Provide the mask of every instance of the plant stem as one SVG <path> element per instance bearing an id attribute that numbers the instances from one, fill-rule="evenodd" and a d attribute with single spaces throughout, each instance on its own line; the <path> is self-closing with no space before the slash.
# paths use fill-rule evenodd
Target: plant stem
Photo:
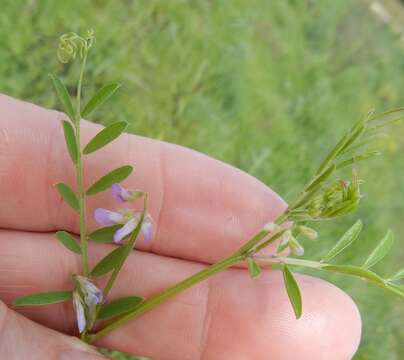
<path id="1" fill-rule="evenodd" d="M 245 259 L 248 255 L 250 250 L 266 237 L 270 231 L 263 229 L 231 256 L 217 263 L 210 266 L 186 279 L 172 287 L 148 299 L 133 311 L 123 316 L 112 322 L 104 328 L 94 334 L 87 334 L 85 340 L 91 343 L 104 336 L 111 331 L 132 319 L 136 318 L 146 312 L 168 299 L 217 273 L 224 270 Z M 122 266 L 123 262 L 113 272 L 104 290 L 104 296 L 108 293 Z M 282 235 L 284 231 L 280 231 L 262 243 L 266 246 L 274 241 Z M 127 245 L 131 250 L 134 245 L 139 229 L 135 229 Z M 281 224 L 288 219 L 288 215 L 286 211 L 274 222 Z"/>
<path id="2" fill-rule="evenodd" d="M 105 298 L 106 298 L 113 285 L 113 284 L 117 277 L 124 263 L 134 247 L 144 220 L 145 213 L 143 212 L 138 224 L 134 231 L 132 233 L 129 239 L 127 244 L 125 245 L 126 249 L 125 253 L 120 260 L 119 264 L 115 267 L 103 291 L 104 297 Z"/>
<path id="3" fill-rule="evenodd" d="M 76 166 L 76 170 L 77 186 L 79 194 L 78 193 L 80 224 L 80 235 L 81 251 L 83 271 L 84 276 L 88 276 L 89 272 L 88 259 L 88 244 L 86 232 L 86 217 L 85 200 L 84 177 L 83 170 L 81 146 L 80 141 L 80 131 L 81 109 L 81 95 L 83 76 L 87 58 L 87 52 L 85 52 L 81 66 L 79 79 L 77 87 L 77 91 L 76 106 L 77 104 L 76 113 L 75 126 L 78 151 L 78 154 Z"/>
<path id="4" fill-rule="evenodd" d="M 254 253 L 256 253 L 268 246 L 268 245 L 272 243 L 283 235 L 286 230 L 283 230 L 276 233 L 271 237 L 262 243 L 257 246 L 254 250 Z"/>
<path id="5" fill-rule="evenodd" d="M 254 256 L 255 259 L 261 261 L 273 264 L 280 264 L 282 263 L 294 266 L 300 266 L 304 267 L 320 269 L 329 264 L 324 264 L 317 261 L 312 261 L 303 259 L 291 258 L 287 257 L 269 256 L 271 257 L 266 256 L 262 256 L 256 255 L 258 256 Z"/>
<path id="6" fill-rule="evenodd" d="M 258 233 L 245 244 L 242 246 L 240 248 L 236 253 L 240 255 L 245 254 L 255 246 L 261 241 L 269 234 L 268 230 L 263 229 Z M 284 222 L 288 220 L 289 215 L 289 211 L 287 210 L 277 218 L 274 222 L 275 223 L 279 225 L 283 224 Z M 275 234 L 275 235 L 268 239 L 264 244 L 268 244 L 272 242 L 280 236 L 280 235 Z"/>
<path id="7" fill-rule="evenodd" d="M 147 207 L 148 195 L 144 193 L 144 202 L 143 211 L 138 223 L 135 229 L 132 233 L 126 245 L 126 251 L 124 255 L 121 259 L 119 263 L 115 268 L 106 285 L 103 291 L 104 298 L 106 298 L 113 285 L 113 284 L 117 277 L 124 263 L 131 252 L 134 248 L 139 234 L 145 218 L 147 211 Z"/>
<path id="8" fill-rule="evenodd" d="M 86 340 L 91 343 L 97 340 L 118 327 L 154 308 L 156 306 L 168 299 L 202 281 L 215 274 L 236 264 L 245 258 L 241 255 L 235 254 L 217 263 L 212 265 L 184 280 L 172 287 L 148 299 L 133 311 L 117 319 L 96 333 L 87 335 Z"/>

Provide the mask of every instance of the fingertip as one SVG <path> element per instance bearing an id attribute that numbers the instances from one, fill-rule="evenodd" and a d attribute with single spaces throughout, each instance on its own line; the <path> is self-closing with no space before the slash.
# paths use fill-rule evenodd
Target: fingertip
<path id="1" fill-rule="evenodd" d="M 321 279 L 303 275 L 297 275 L 296 278 L 302 293 L 303 314 L 301 319 L 295 320 L 291 306 L 288 300 L 284 303 L 285 308 L 283 321 L 290 324 L 287 337 L 286 338 L 289 344 L 284 344 L 284 352 L 292 343 L 296 355 L 301 354 L 300 359 L 321 359 L 325 358 L 331 360 L 351 359 L 358 349 L 361 337 L 361 317 L 358 308 L 350 296 L 334 285 Z"/>
<path id="2" fill-rule="evenodd" d="M 296 319 L 285 289 L 281 272 L 277 271 L 265 272 L 252 282 L 245 271 L 233 269 L 229 272 L 218 276 L 212 283 L 210 305 L 214 312 L 209 328 L 210 334 L 205 358 L 215 359 L 214 354 L 227 351 L 242 358 L 266 359 L 271 358 L 279 360 L 297 359 L 302 360 L 347 360 L 352 358 L 359 345 L 361 332 L 361 322 L 359 313 L 351 298 L 333 285 L 319 279 L 302 275 L 295 276 L 302 294 L 303 313 L 300 319 Z"/>

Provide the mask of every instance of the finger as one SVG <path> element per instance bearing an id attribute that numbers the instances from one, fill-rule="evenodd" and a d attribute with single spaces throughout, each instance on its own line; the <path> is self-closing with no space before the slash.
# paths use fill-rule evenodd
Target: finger
<path id="1" fill-rule="evenodd" d="M 287 206 L 276 194 L 256 179 L 234 168 L 196 152 L 182 147 L 133 135 L 125 135 L 95 154 L 85 157 L 85 175 L 87 186 L 110 170 L 127 163 L 134 165 L 137 170 L 125 183 L 128 187 L 142 189 L 149 193 L 151 213 L 157 225 L 153 241 L 147 244 L 139 241 L 139 247 L 159 254 L 207 262 L 211 262 L 228 255 L 266 223 L 272 220 Z M 48 110 L 4 96 L 0 96 L 0 197 L 2 201 L 0 212 L 0 227 L 33 231 L 48 231 L 63 229 L 78 232 L 78 217 L 59 197 L 52 185 L 61 181 L 74 184 L 73 168 L 65 147 L 60 121 L 64 116 L 60 113 Z M 89 199 L 88 215 L 91 219 L 95 207 L 117 208 L 117 204 L 113 201 L 109 192 Z M 84 144 L 101 128 L 97 125 L 83 121 Z M 90 228 L 94 229 L 94 223 L 90 218 Z"/>
<path id="2" fill-rule="evenodd" d="M 52 359 L 69 360 L 99 360 L 106 359 L 93 348 L 84 344 L 76 338 L 64 335 L 34 322 L 9 309 L 0 301 L 0 353 L 2 359 L 13 360 L 27 359 L 34 360 Z"/>
<path id="3" fill-rule="evenodd" d="M 358 346 L 360 335 L 360 316 L 351 299 L 336 287 L 321 280 L 306 276 L 297 276 L 303 299 L 303 317 L 296 321 L 283 286 L 281 273 L 274 271 L 264 272 L 261 277 L 254 281 L 250 279 L 246 271 L 239 269 L 231 269 L 195 286 L 115 331 L 100 341 L 100 345 L 163 360 L 180 359 L 269 359 L 291 359 L 297 356 L 301 359 L 350 359 Z M 79 272 L 79 261 L 77 256 L 63 251 L 50 235 L 12 232 L 2 232 L 0 238 L 0 255 L 2 259 L 0 275 L 0 297 L 7 301 L 34 291 L 46 291 L 70 288 L 69 274 Z M 137 251 L 131 255 L 119 276 L 111 298 L 132 295 L 151 296 L 202 269 L 204 265 Z M 73 311 L 70 304 L 24 310 L 24 314 L 38 322 L 60 330 L 71 332 L 75 329 Z M 96 259 L 111 248 L 110 244 L 92 248 L 90 253 L 97 253 Z"/>

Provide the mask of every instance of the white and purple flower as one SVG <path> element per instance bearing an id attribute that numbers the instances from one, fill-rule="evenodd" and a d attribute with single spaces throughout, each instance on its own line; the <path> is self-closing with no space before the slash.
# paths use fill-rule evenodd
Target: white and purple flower
<path id="1" fill-rule="evenodd" d="M 121 243 L 123 239 L 134 231 L 138 224 L 142 216 L 142 212 L 129 209 L 122 209 L 117 211 L 113 211 L 102 208 L 97 208 L 94 213 L 94 217 L 97 223 L 106 226 L 120 224 L 124 225 L 115 232 L 113 239 L 115 243 Z M 112 184 L 112 194 L 114 198 L 121 202 L 128 201 L 132 201 L 144 195 L 142 192 L 133 190 L 128 190 L 117 184 Z M 148 241 L 152 238 L 153 230 L 153 222 L 150 214 L 145 214 L 141 228 L 145 240 Z"/>
<path id="2" fill-rule="evenodd" d="M 84 307 L 82 301 L 82 299 L 79 294 L 75 291 L 73 294 L 73 304 L 76 314 L 77 323 L 80 334 L 81 333 L 85 330 L 86 326 L 86 320 Z"/>
<path id="3" fill-rule="evenodd" d="M 136 190 L 129 190 L 123 187 L 119 184 L 118 183 L 114 183 L 111 188 L 113 198 L 120 202 L 133 201 L 144 196 L 144 192 Z"/>
<path id="4" fill-rule="evenodd" d="M 96 307 L 103 302 L 103 294 L 101 290 L 97 287 L 87 278 L 79 275 L 75 275 L 74 278 L 76 285 L 76 289 L 73 294 L 73 304 L 75 309 L 77 322 L 79 331 L 81 334 L 86 329 L 88 325 L 92 326 L 93 322 L 95 321 Z"/>

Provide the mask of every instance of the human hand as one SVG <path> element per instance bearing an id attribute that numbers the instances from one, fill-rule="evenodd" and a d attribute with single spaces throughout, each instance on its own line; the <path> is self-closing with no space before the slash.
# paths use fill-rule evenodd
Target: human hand
<path id="1" fill-rule="evenodd" d="M 282 282 L 282 274 L 269 270 L 253 281 L 245 270 L 234 267 L 190 289 L 103 338 L 98 345 L 151 357 L 157 360 L 185 359 L 234 360 L 255 359 L 350 359 L 358 346 L 361 326 L 359 313 L 350 298 L 340 290 L 325 281 L 307 276 L 297 276 L 303 299 L 303 317 L 296 321 Z M 127 163 L 135 165 L 136 173 L 127 181 L 130 188 L 140 188 L 150 194 L 150 211 L 156 222 L 156 231 L 151 243 L 138 242 L 138 251 L 130 256 L 111 293 L 111 298 L 132 295 L 150 296 L 230 254 L 267 222 L 271 221 L 285 209 L 286 205 L 275 193 L 255 179 L 236 169 L 198 153 L 178 146 L 131 135 L 126 135 L 85 160 L 86 184 L 91 184 L 109 169 Z M 78 233 L 78 220 L 74 213 L 59 197 L 52 185 L 62 180 L 74 184 L 74 172 L 65 147 L 60 121 L 64 117 L 61 113 L 47 110 L 0 95 L 0 200 L 0 257 L 0 299 L 9 304 L 16 298 L 34 292 L 70 289 L 70 274 L 80 272 L 79 256 L 66 252 L 50 232 L 62 229 Z M 70 302 L 45 307 L 17 309 L 26 318 L 0 305 L 0 354 L 8 359 L 58 359 L 62 351 L 84 345 L 63 334 L 76 334 L 75 318 Z M 90 200 L 87 212 L 90 228 L 96 228 L 90 217 L 95 207 L 113 208 L 113 201 L 107 193 Z M 90 253 L 96 255 L 91 261 L 93 265 L 115 245 L 97 244 Z M 89 140 L 99 129 L 99 125 L 83 122 L 83 142 Z M 71 359 L 93 359 L 75 354 Z"/>

